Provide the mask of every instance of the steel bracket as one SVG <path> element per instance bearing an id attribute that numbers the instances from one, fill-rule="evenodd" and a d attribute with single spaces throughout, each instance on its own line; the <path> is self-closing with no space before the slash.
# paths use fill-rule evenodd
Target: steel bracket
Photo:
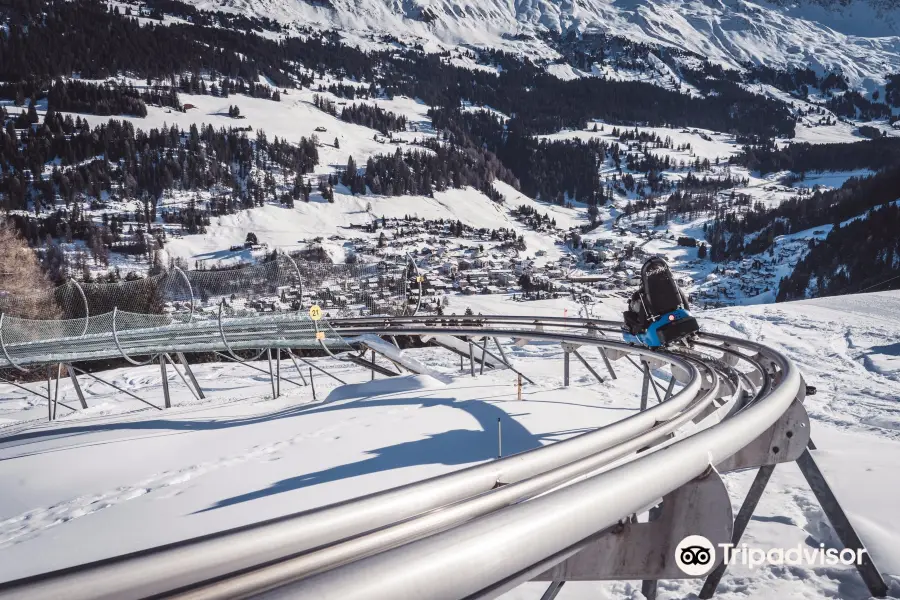
<path id="1" fill-rule="evenodd" d="M 717 469 L 723 473 L 743 469 L 796 461 L 802 454 L 810 439 L 810 424 L 808 414 L 801 402 L 795 399 L 788 408 L 776 422 L 752 442 L 717 465 Z"/>
<path id="2" fill-rule="evenodd" d="M 661 507 L 655 520 L 639 524 L 628 520 L 598 534 L 578 553 L 537 576 L 535 581 L 572 581 L 681 579 L 689 577 L 675 564 L 676 545 L 688 535 L 702 535 L 715 545 L 728 543 L 732 540 L 733 517 L 730 498 L 721 477 L 715 469 L 711 468 L 705 473 L 663 497 Z M 717 552 L 716 565 L 722 562 L 722 555 Z"/>

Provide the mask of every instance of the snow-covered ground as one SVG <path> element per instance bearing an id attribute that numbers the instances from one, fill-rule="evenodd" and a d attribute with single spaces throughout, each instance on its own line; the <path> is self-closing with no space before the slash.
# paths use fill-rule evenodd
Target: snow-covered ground
<path id="1" fill-rule="evenodd" d="M 233 363 L 207 363 L 194 368 L 208 399 L 197 401 L 170 370 L 174 408 L 160 412 L 97 382 L 82 381 L 90 409 L 62 413 L 58 423 L 46 424 L 46 400 L 0 384 L 0 581 L 169 542 L 326 504 L 486 461 L 497 455 L 497 419 L 503 427 L 503 454 L 551 443 L 629 415 L 638 406 L 639 374 L 623 361 L 616 363 L 620 378 L 600 385 L 576 363 L 571 388 L 563 388 L 559 345 L 535 344 L 523 347 L 506 346 L 511 358 L 535 380 L 519 402 L 510 372 L 487 373 L 473 379 L 460 369 L 458 358 L 443 350 L 423 349 L 405 351 L 451 382 L 407 375 L 402 385 L 366 384 L 370 374 L 354 366 L 316 358 L 315 363 L 357 387 L 345 387 L 316 371 L 316 401 L 310 387 L 281 383 L 282 398 L 273 399 L 268 375 Z M 881 570 L 900 576 L 899 527 L 895 487 L 900 468 L 900 292 L 889 292 L 782 304 L 709 310 L 699 314 L 705 329 L 748 338 L 776 347 L 795 361 L 817 394 L 806 399 L 821 465 Z M 779 465 L 744 538 L 753 547 L 838 544 L 816 500 L 794 465 Z M 782 598 L 868 598 L 868 593 L 856 573 L 843 567 L 733 568 L 727 573 L 718 596 L 731 600 Z M 500 296 L 452 297 L 447 312 L 461 313 L 468 305 L 477 313 L 574 315 L 578 305 L 568 301 L 515 302 Z M 154 403 L 162 400 L 158 366 L 115 369 L 102 376 Z M 639 597 L 639 582 L 567 583 L 560 599 Z M 700 590 L 698 580 L 661 581 L 660 598 L 682 598 Z M 749 486 L 753 472 L 725 476 L 736 511 Z M 539 599 L 545 584 L 527 584 L 507 594 L 509 599 Z M 610 318 L 624 308 L 613 301 L 598 306 L 596 316 Z M 71 406 L 78 406 L 70 383 L 62 381 L 60 399 Z M 282 361 L 282 373 L 300 381 L 291 363 Z M 587 350 L 587 358 L 602 367 L 599 357 Z"/>

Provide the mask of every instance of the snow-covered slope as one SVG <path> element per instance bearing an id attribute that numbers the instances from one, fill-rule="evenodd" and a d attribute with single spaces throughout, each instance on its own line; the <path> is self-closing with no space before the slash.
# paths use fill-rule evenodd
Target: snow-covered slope
<path id="1" fill-rule="evenodd" d="M 732 67 L 749 60 L 774 67 L 807 66 L 844 72 L 852 84 L 870 88 L 882 83 L 885 74 L 898 70 L 900 59 L 900 9 L 861 0 L 829 7 L 805 2 L 775 3 L 741 0 L 714 1 L 686 0 L 333 0 L 322 2 L 300 0 L 189 0 L 203 9 L 237 11 L 296 23 L 340 29 L 362 41 L 369 33 L 384 34 L 436 44 L 467 44 L 516 50 L 539 58 L 555 54 L 538 37 L 541 32 L 600 31 L 637 41 L 679 48 Z"/>

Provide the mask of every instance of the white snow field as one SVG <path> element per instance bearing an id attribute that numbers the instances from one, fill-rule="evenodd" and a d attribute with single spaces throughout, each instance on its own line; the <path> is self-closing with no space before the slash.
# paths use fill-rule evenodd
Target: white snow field
<path id="1" fill-rule="evenodd" d="M 554 442 L 625 417 L 638 407 L 639 373 L 624 361 L 614 363 L 620 379 L 599 384 L 574 360 L 571 388 L 562 388 L 561 350 L 558 344 L 512 345 L 505 339 L 507 355 L 537 384 L 524 386 L 523 400 L 517 400 L 513 373 L 495 370 L 472 378 L 456 356 L 441 348 L 403 350 L 403 357 L 428 365 L 435 375 L 408 375 L 390 380 L 345 363 L 315 358 L 314 363 L 354 385 L 345 386 L 315 371 L 316 401 L 310 388 L 281 382 L 282 397 L 273 400 L 268 375 L 235 363 L 206 363 L 194 368 L 208 399 L 197 401 L 170 370 L 173 408 L 160 412 L 99 383 L 82 379 L 90 409 L 64 413 L 55 424 L 46 423 L 47 401 L 4 384 L 0 388 L 0 582 L 304 510 L 495 459 L 500 422 L 503 455 Z M 698 313 L 704 329 L 748 338 L 770 345 L 792 358 L 818 393 L 806 399 L 819 463 L 881 570 L 891 575 L 892 595 L 900 596 L 900 514 L 896 509 L 900 461 L 900 291 L 778 304 L 727 308 Z M 779 464 L 743 540 L 752 547 L 841 546 L 796 466 Z M 730 567 L 716 597 L 733 600 L 784 598 L 869 598 L 867 590 L 852 567 Z M 471 299 L 476 313 L 575 314 L 576 305 L 564 301 L 512 302 L 500 296 L 469 298 L 453 296 L 448 310 L 459 314 Z M 152 402 L 161 403 L 160 368 L 148 365 L 105 372 L 102 376 Z M 641 598 L 640 582 L 566 583 L 558 599 Z M 700 580 L 662 580 L 659 598 L 683 598 L 699 592 Z M 751 471 L 725 475 L 736 513 L 755 473 Z M 547 584 L 528 583 L 506 594 L 507 599 L 538 600 Z M 78 406 L 71 385 L 63 380 L 59 398 L 68 405 Z M 595 350 L 584 353 L 602 375 L 604 366 Z M 282 360 L 282 374 L 299 381 L 291 362 Z M 611 318 L 621 308 L 609 302 L 598 317 Z"/>

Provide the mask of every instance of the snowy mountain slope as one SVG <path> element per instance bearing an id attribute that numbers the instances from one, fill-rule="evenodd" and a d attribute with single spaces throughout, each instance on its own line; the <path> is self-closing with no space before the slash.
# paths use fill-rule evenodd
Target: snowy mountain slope
<path id="1" fill-rule="evenodd" d="M 202 9 L 238 11 L 294 23 L 340 29 L 361 42 L 369 33 L 384 34 L 440 45 L 457 44 L 509 49 L 535 57 L 548 57 L 557 54 L 540 39 L 541 32 L 598 31 L 636 41 L 677 48 L 734 68 L 746 60 L 774 67 L 811 66 L 817 70 L 843 71 L 853 85 L 871 89 L 882 83 L 886 74 L 900 69 L 900 9 L 883 3 L 879 6 L 862 1 L 827 8 L 818 4 L 796 3 L 775 4 L 761 1 L 641 0 L 331 0 L 322 3 L 303 0 L 228 0 L 222 3 L 209 0 L 189 0 Z"/>
<path id="2" fill-rule="evenodd" d="M 561 348 L 550 343 L 506 348 L 509 355 L 538 382 L 517 402 L 509 372 L 488 373 L 473 380 L 459 370 L 456 356 L 431 349 L 405 351 L 454 381 L 386 390 L 382 379 L 369 395 L 316 404 L 309 389 L 282 384 L 283 398 L 272 401 L 267 377 L 236 364 L 198 364 L 196 373 L 209 398 L 199 403 L 170 372 L 175 408 L 160 414 L 96 382 L 84 385 L 92 410 L 71 413 L 55 424 L 46 424 L 43 400 L 0 384 L 0 416 L 8 423 L 0 432 L 0 481 L 6 483 L 0 501 L 0 580 L 9 579 L 293 512 L 491 460 L 496 453 L 496 421 L 502 419 L 504 454 L 550 443 L 630 414 L 637 404 L 639 380 L 634 369 L 618 367 L 619 379 L 598 385 L 583 368 L 573 368 L 573 387 L 562 390 Z M 900 293 L 894 292 L 700 312 L 703 328 L 764 342 L 790 355 L 819 393 L 805 398 L 822 467 L 883 572 L 900 575 L 900 554 L 892 543 L 900 533 L 895 502 L 900 461 L 900 422 L 896 419 L 900 385 L 896 341 L 900 333 Z M 778 466 L 743 540 L 754 548 L 838 543 L 814 497 L 794 465 Z M 869 598 L 855 572 L 842 567 L 747 568 L 730 568 L 716 597 L 734 600 L 781 598 Z M 566 300 L 517 303 L 500 296 L 453 297 L 449 309 L 459 313 L 472 301 L 477 312 L 558 314 L 574 305 Z M 113 370 L 105 374 L 112 382 L 151 399 L 161 396 L 159 369 L 151 366 Z M 567 583 L 559 599 L 639 597 L 634 582 Z M 659 599 L 687 598 L 699 590 L 700 581 L 662 581 Z M 750 471 L 725 476 L 736 512 L 755 474 Z M 369 374 L 355 366 L 327 362 L 319 362 L 353 384 L 367 381 Z M 537 600 L 547 584 L 527 584 L 507 594 L 507 600 Z M 316 374 L 318 398 L 327 396 L 336 382 Z M 68 404 L 76 398 L 70 384 L 63 381 L 59 398 Z M 602 305 L 600 317 L 610 318 L 623 306 Z M 588 360 L 599 361 L 597 354 L 586 352 Z"/>

